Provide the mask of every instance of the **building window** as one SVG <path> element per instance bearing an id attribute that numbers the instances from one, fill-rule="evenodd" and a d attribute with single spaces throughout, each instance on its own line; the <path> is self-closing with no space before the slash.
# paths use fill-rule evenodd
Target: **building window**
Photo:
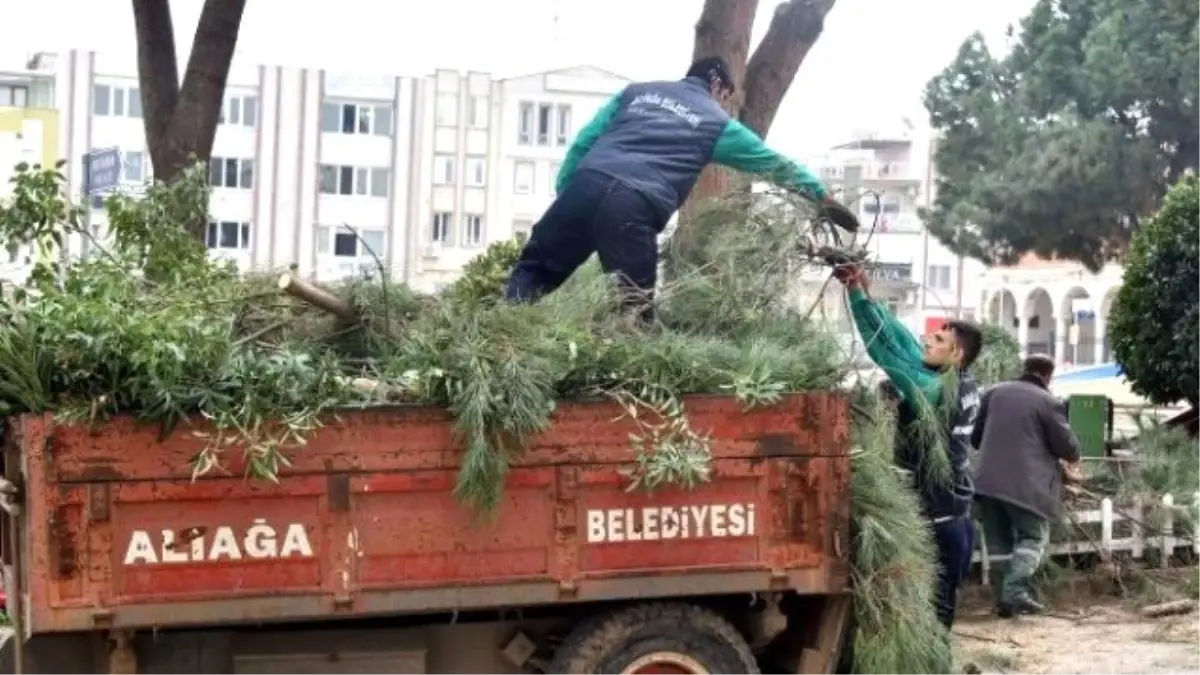
<path id="1" fill-rule="evenodd" d="M 93 88 L 93 114 L 99 116 L 106 116 L 111 114 L 111 108 L 112 88 L 106 85 L 95 85 Z"/>
<path id="2" fill-rule="evenodd" d="M 549 104 L 539 104 L 537 116 L 537 144 L 544 146 L 550 144 L 550 139 L 552 122 L 553 106 Z"/>
<path id="3" fill-rule="evenodd" d="M 463 222 L 464 229 L 463 236 L 463 243 L 467 246 L 478 246 L 482 244 L 483 240 L 483 216 L 476 214 L 465 214 Z"/>
<path id="4" fill-rule="evenodd" d="M 939 290 L 949 290 L 951 287 L 951 267 L 948 265 L 929 265 L 927 271 L 926 286 L 932 289 Z"/>
<path id="5" fill-rule="evenodd" d="M 250 159 L 212 157 L 210 161 L 210 181 L 213 187 L 226 188 L 253 189 L 254 185 L 254 160 Z"/>
<path id="6" fill-rule="evenodd" d="M 99 116 L 119 116 L 135 118 L 142 118 L 142 104 L 140 96 L 140 90 L 136 87 L 119 87 L 107 85 L 93 85 L 93 114 Z"/>
<path id="7" fill-rule="evenodd" d="M 486 159 L 482 157 L 466 157 L 466 185 L 474 187 L 484 187 L 486 184 Z"/>
<path id="8" fill-rule="evenodd" d="M 206 244 L 209 249 L 216 250 L 247 250 L 250 246 L 250 226 L 248 222 L 221 221 L 208 223 Z"/>
<path id="9" fill-rule="evenodd" d="M 524 195 L 533 193 L 535 184 L 535 166 L 533 162 L 523 161 L 517 161 L 514 165 L 514 193 Z"/>
<path id="10" fill-rule="evenodd" d="M 567 145 L 568 137 L 571 132 L 571 127 L 572 119 L 571 115 L 572 111 L 570 105 L 559 105 L 557 108 L 556 131 L 556 145 L 563 146 Z"/>
<path id="11" fill-rule="evenodd" d="M 444 93 L 437 95 L 436 104 L 436 124 L 439 126 L 456 126 L 458 115 L 458 95 Z"/>
<path id="12" fill-rule="evenodd" d="M 319 191 L 324 194 L 356 196 L 388 197 L 390 189 L 390 169 L 329 165 L 322 164 L 320 168 L 320 178 Z"/>
<path id="13" fill-rule="evenodd" d="M 483 129 L 488 127 L 489 108 L 487 96 L 471 96 L 470 101 L 469 118 L 468 123 L 470 127 Z"/>
<path id="14" fill-rule="evenodd" d="M 24 86 L 12 85 L 0 85 L 0 106 L 13 107 L 28 107 L 28 88 Z"/>
<path id="15" fill-rule="evenodd" d="M 532 144 L 534 121 L 534 107 L 532 103 L 522 102 L 519 107 L 518 124 L 518 144 L 523 145 L 528 145 Z"/>
<path id="16" fill-rule="evenodd" d="M 122 165 L 122 180 L 128 182 L 142 182 L 147 180 L 147 173 L 145 169 L 145 154 L 140 151 L 126 151 L 121 153 Z"/>
<path id="17" fill-rule="evenodd" d="M 448 155 L 435 155 L 434 160 L 434 170 L 433 183 L 439 185 L 449 185 L 455 183 L 455 157 Z"/>
<path id="18" fill-rule="evenodd" d="M 327 102 L 322 104 L 321 121 L 321 132 L 359 135 L 392 136 L 393 127 L 393 111 L 391 106 L 353 103 Z"/>
<path id="19" fill-rule="evenodd" d="M 452 214 L 447 212 L 435 212 L 432 217 L 432 222 L 431 241 L 444 244 L 448 244 L 450 240 Z"/>
<path id="20" fill-rule="evenodd" d="M 225 102 L 222 108 L 219 122 L 222 124 L 237 125 L 249 127 L 254 127 L 257 123 L 257 96 L 231 96 Z"/>
<path id="21" fill-rule="evenodd" d="M 533 223 L 529 220 L 513 220 L 513 237 L 519 244 L 523 245 L 528 241 L 531 234 Z"/>
<path id="22" fill-rule="evenodd" d="M 345 227 L 338 226 L 334 227 L 318 225 L 316 229 L 316 234 L 318 254 L 344 258 L 372 258 L 377 257 L 381 259 L 385 256 L 385 232 L 381 229 L 357 229 L 357 233 Z"/>

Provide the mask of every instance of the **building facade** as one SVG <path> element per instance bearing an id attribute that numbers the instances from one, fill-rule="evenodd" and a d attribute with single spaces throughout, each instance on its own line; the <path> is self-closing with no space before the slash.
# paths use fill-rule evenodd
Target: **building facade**
<path id="1" fill-rule="evenodd" d="M 18 164 L 53 166 L 58 159 L 59 113 L 54 107 L 54 77 L 29 70 L 15 71 L 0 71 L 0 201 L 9 196 L 13 188 L 11 180 Z M 0 279 L 22 282 L 34 255 L 49 255 L 48 246 L 37 247 L 27 242 L 0 242 L 6 249 L 0 256 Z"/>
<path id="2" fill-rule="evenodd" d="M 1016 337 L 1023 354 L 1046 354 L 1055 358 L 1061 368 L 1109 362 L 1112 357 L 1107 325 L 1115 297 L 1123 282 L 1123 266 L 1109 264 L 1094 274 L 1077 262 L 1044 260 L 1029 253 L 1017 265 L 991 268 L 985 273 L 979 301 L 983 311 L 982 318 L 1005 327 Z"/>
<path id="3" fill-rule="evenodd" d="M 852 141 L 831 148 L 827 153 L 810 161 L 810 166 L 845 203 L 856 211 L 864 228 L 855 242 L 868 248 L 873 265 L 871 271 L 873 297 L 883 301 L 912 330 L 918 334 L 949 317 L 977 318 L 983 267 L 982 263 L 955 255 L 926 230 L 917 209 L 931 205 L 934 196 L 933 134 L 904 120 L 894 131 L 857 133 Z M 854 332 L 839 286 L 825 286 L 823 273 L 802 280 L 800 295 L 814 302 L 823 287 L 824 316 L 839 323 L 843 331 Z"/>
<path id="4" fill-rule="evenodd" d="M 582 66 L 503 80 L 476 72 L 439 71 L 423 78 L 246 64 L 234 57 L 209 169 L 213 189 L 207 243 L 213 255 L 233 260 L 243 269 L 269 269 L 295 265 L 302 274 L 327 282 L 382 263 L 394 278 L 428 291 L 452 281 L 463 264 L 492 242 L 525 235 L 552 198 L 552 176 L 580 126 L 627 81 L 600 69 Z M 73 195 L 82 190 L 83 158 L 90 150 L 117 147 L 122 154 L 122 190 L 137 190 L 151 175 L 134 57 L 93 52 L 71 51 L 36 56 L 30 72 L 53 83 L 50 106 L 58 110 L 58 156 L 70 159 L 66 173 Z M 98 232 L 103 233 L 104 215 L 97 207 L 91 216 Z"/>

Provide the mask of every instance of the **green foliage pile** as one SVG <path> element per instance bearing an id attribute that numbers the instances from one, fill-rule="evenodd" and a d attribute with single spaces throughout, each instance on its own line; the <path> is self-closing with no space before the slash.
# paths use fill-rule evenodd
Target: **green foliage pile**
<path id="1" fill-rule="evenodd" d="M 708 439 L 689 426 L 683 394 L 718 393 L 733 396 L 748 406 L 769 405 L 786 392 L 840 388 L 852 368 L 834 339 L 790 306 L 789 285 L 800 267 L 810 263 L 813 242 L 797 209 L 753 211 L 746 226 L 710 230 L 689 256 L 672 258 L 673 279 L 659 295 L 659 322 L 650 330 L 635 329 L 619 315 L 610 281 L 591 263 L 554 294 L 532 307 L 495 302 L 516 248 L 499 243 L 473 263 L 464 277 L 439 297 L 420 296 L 383 278 L 360 278 L 330 289 L 357 310 L 357 321 L 333 318 L 279 292 L 270 278 L 238 275 L 230 265 L 210 262 L 204 250 L 177 226 L 202 214 L 206 198 L 203 168 L 194 169 L 172 186 L 152 185 L 139 200 L 112 196 L 107 205 L 109 238 L 102 244 L 81 226 L 79 212 L 66 204 L 57 170 L 23 170 L 15 174 L 15 198 L 0 207 L 0 237 L 12 242 L 62 241 L 69 236 L 89 239 L 91 255 L 65 265 L 58 255 L 39 256 L 28 284 L 7 295 L 0 313 L 0 401 L 5 413 L 51 412 L 68 419 L 98 421 L 118 412 L 164 423 L 164 431 L 202 416 L 208 423 L 194 475 L 224 470 L 230 452 L 243 452 L 250 474 L 273 480 L 312 431 L 339 408 L 406 400 L 448 408 L 465 451 L 455 495 L 481 512 L 496 508 L 509 464 L 527 439 L 545 429 L 559 399 L 602 396 L 618 402 L 639 427 L 631 442 L 631 489 L 692 485 L 710 479 Z M 881 409 L 858 420 L 853 470 L 854 581 L 857 595 L 856 669 L 862 672 L 947 672 L 949 643 L 933 612 L 934 567 L 931 536 L 905 475 L 891 464 L 891 422 Z M 859 392 L 858 400 L 869 404 L 873 394 Z"/>
<path id="2" fill-rule="evenodd" d="M 1134 391 L 1157 404 L 1171 404 L 1185 399 L 1194 405 L 1200 402 L 1200 244 L 1200 184 L 1194 174 L 1187 176 L 1171 188 L 1158 212 L 1134 236 L 1130 252 L 1126 258 L 1123 284 L 1116 297 L 1109 321 L 1109 330 L 1115 360 L 1120 364 Z"/>
<path id="3" fill-rule="evenodd" d="M 1140 220 L 1151 213 L 1169 186 L 1197 164 L 1200 156 L 1200 9 L 1194 0 L 1038 0 L 1010 36 L 1011 51 L 1005 56 L 993 55 L 979 32 L 964 41 L 954 61 L 926 85 L 925 104 L 940 139 L 935 157 L 939 173 L 935 203 L 925 219 L 932 232 L 955 250 L 991 262 L 1011 263 L 1026 252 L 1080 261 L 1094 270 L 1123 251 Z"/>

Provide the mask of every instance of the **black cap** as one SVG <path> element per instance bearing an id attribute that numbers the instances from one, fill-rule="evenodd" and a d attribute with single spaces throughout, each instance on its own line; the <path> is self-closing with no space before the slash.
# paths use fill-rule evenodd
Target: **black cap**
<path id="1" fill-rule="evenodd" d="M 733 75 L 728 63 L 724 58 L 717 56 L 711 56 L 695 60 L 687 72 L 687 77 L 699 77 L 711 83 L 716 80 L 731 92 L 736 91 L 736 86 Z"/>

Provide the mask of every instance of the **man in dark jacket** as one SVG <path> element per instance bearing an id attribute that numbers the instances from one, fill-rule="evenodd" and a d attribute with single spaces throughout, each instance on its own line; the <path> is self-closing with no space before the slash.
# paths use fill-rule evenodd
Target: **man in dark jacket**
<path id="1" fill-rule="evenodd" d="M 969 467 L 969 443 L 979 404 L 979 389 L 969 370 L 983 347 L 982 331 L 967 321 L 951 320 L 919 341 L 886 308 L 868 298 L 866 277 L 857 266 L 844 266 L 835 275 L 848 287 L 852 315 L 869 356 L 885 372 L 894 388 L 887 394 L 899 399 L 895 455 L 896 463 L 910 474 L 925 517 L 931 522 L 938 554 L 937 614 L 948 630 L 955 620 L 958 588 L 969 571 L 975 539 L 970 513 L 974 492 Z M 931 459 L 934 452 L 945 452 L 949 461 L 949 476 L 938 476 Z M 941 433 L 928 433 L 931 424 L 939 424 Z"/>
<path id="2" fill-rule="evenodd" d="M 719 103 L 736 90 L 728 63 L 715 57 L 696 60 L 682 80 L 632 84 L 610 99 L 576 137 L 557 176 L 558 196 L 535 226 L 507 282 L 506 295 L 510 300 L 531 301 L 556 289 L 595 252 L 606 272 L 619 274 L 628 303 L 647 311 L 657 278 L 658 235 L 687 198 L 704 167 L 712 162 L 765 178 L 818 202 L 831 220 L 845 229 L 857 229 L 856 217 L 830 197 L 826 187 L 809 170 L 769 149 L 756 134 L 726 113 Z"/>
<path id="3" fill-rule="evenodd" d="M 981 523 L 989 556 L 1010 555 L 1008 565 L 992 563 L 990 582 L 999 615 L 1008 617 L 1021 613 L 1037 613 L 1044 610 L 1030 593 L 1029 580 L 1041 561 L 1048 536 L 1050 519 L 1057 516 L 1060 510 L 1063 467 L 1060 462 L 1075 463 L 1080 459 L 1080 444 L 1068 425 L 1062 406 L 1047 389 L 1055 367 L 1052 359 L 1041 354 L 1025 359 L 1022 375 L 1017 380 L 996 385 L 983 394 L 979 415 L 972 436 L 972 442 L 980 451 L 976 471 L 977 515 Z"/>

